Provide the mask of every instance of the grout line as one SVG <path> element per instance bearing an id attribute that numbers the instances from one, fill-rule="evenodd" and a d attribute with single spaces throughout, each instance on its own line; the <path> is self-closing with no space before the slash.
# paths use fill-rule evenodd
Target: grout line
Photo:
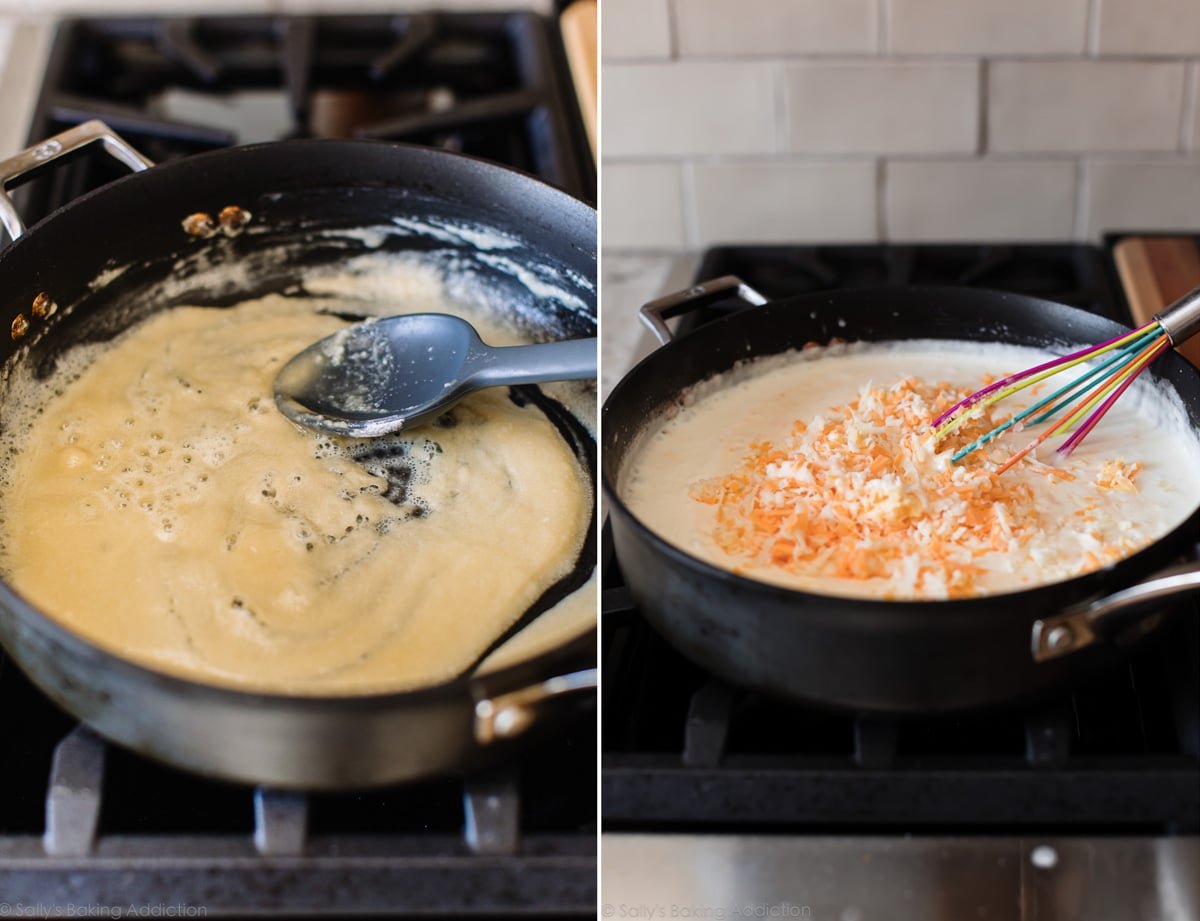
<path id="1" fill-rule="evenodd" d="M 977 144 L 976 155 L 981 157 L 987 153 L 989 141 L 989 97 L 990 75 L 990 61 L 984 57 L 979 63 L 978 85 Z"/>
<path id="2" fill-rule="evenodd" d="M 1084 56 L 1099 57 L 1099 43 L 1101 10 L 1100 6 L 1101 0 L 1089 0 L 1086 16 L 1085 27 L 1085 37 Z"/>
<path id="3" fill-rule="evenodd" d="M 890 0 L 876 0 L 877 7 L 876 12 L 876 27 L 877 31 L 876 42 L 876 52 L 881 55 L 886 55 L 890 46 L 891 36 L 891 17 Z"/>
<path id="4" fill-rule="evenodd" d="M 1087 206 L 1086 193 L 1086 182 L 1089 169 L 1085 158 L 1081 156 L 1076 160 L 1075 191 L 1074 240 L 1079 241 L 1084 240 L 1089 216 Z"/>
<path id="5" fill-rule="evenodd" d="M 601 67 L 624 66 L 642 66 L 670 64 L 674 61 L 670 56 L 643 54 L 629 55 L 625 56 L 618 54 L 600 58 Z"/>
<path id="6" fill-rule="evenodd" d="M 1193 136 L 1195 128 L 1195 113 L 1197 98 L 1197 84 L 1200 79 L 1200 65 L 1193 61 L 1187 64 L 1184 84 L 1183 101 L 1183 109 L 1180 126 L 1179 152 L 1187 152 L 1191 149 Z"/>
<path id="7" fill-rule="evenodd" d="M 670 60 L 677 60 L 681 58 L 679 43 L 678 14 L 678 0 L 667 0 L 666 8 L 668 24 L 668 39 L 669 43 L 668 56 Z"/>
<path id="8" fill-rule="evenodd" d="M 1200 148 L 1181 154 L 1175 147 L 1169 150 L 1096 148 L 1088 150 L 1046 150 L 1042 149 L 991 151 L 982 156 L 973 151 L 961 150 L 927 151 L 918 152 L 894 150 L 842 151 L 805 151 L 714 153 L 659 153 L 607 154 L 604 159 L 606 165 L 676 164 L 683 155 L 698 164 L 758 165 L 791 164 L 832 165 L 842 163 L 859 163 L 884 157 L 890 161 L 966 163 L 972 162 L 1005 163 L 1035 161 L 1057 162 L 1074 160 L 1082 156 L 1118 161 L 1138 161 L 1200 165 Z"/>
<path id="9" fill-rule="evenodd" d="M 711 63 L 765 63 L 826 65 L 884 63 L 905 66 L 948 64 L 971 64 L 985 58 L 994 62 L 1017 63 L 1077 63 L 1093 60 L 1089 55 L 1056 52 L 1052 53 L 1020 53 L 1016 52 L 984 53 L 971 52 L 953 53 L 948 52 L 926 53 L 891 52 L 882 56 L 874 52 L 843 51 L 743 52 L 723 52 L 690 53 L 684 60 Z M 1182 64 L 1191 59 L 1187 53 L 1114 52 L 1102 56 L 1097 63 Z M 671 58 L 643 55 L 623 57 L 619 55 L 608 59 L 605 63 L 637 65 L 663 64 Z"/>
<path id="10" fill-rule="evenodd" d="M 875 177 L 876 185 L 876 231 L 877 239 L 881 242 L 886 242 L 889 238 L 888 230 L 889 218 L 887 206 L 886 186 L 887 180 L 887 161 L 882 157 L 877 160 Z"/>
<path id="11" fill-rule="evenodd" d="M 776 62 L 772 70 L 772 107 L 774 115 L 773 123 L 770 127 L 769 150 L 775 155 L 786 155 L 790 146 L 791 134 L 791 115 L 786 88 L 786 68 L 782 62 Z"/>
<path id="12" fill-rule="evenodd" d="M 693 250 L 698 248 L 699 233 L 698 216 L 695 199 L 695 180 L 694 163 L 690 160 L 684 160 L 680 165 L 680 186 L 682 218 L 684 225 L 684 250 Z"/>

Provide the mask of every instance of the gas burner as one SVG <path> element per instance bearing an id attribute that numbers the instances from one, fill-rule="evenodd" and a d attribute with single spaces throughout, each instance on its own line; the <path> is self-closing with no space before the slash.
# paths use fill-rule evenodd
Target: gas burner
<path id="1" fill-rule="evenodd" d="M 404 15 L 73 19 L 61 23 L 29 134 L 33 142 L 95 117 L 102 119 L 156 163 L 231 145 L 304 137 L 376 139 L 435 146 L 492 160 L 535 174 L 583 199 L 595 199 L 595 174 L 560 49 L 549 21 L 533 13 L 416 13 Z M 122 175 L 106 157 L 85 157 L 17 190 L 17 205 L 30 225 L 67 200 Z"/>

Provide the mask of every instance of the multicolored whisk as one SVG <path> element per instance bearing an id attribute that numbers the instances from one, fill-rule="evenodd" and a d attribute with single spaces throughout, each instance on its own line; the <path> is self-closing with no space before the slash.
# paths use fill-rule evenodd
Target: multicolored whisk
<path id="1" fill-rule="evenodd" d="M 998 467 L 996 472 L 1002 474 L 1053 435 L 1070 435 L 1056 450 L 1065 457 L 1077 448 L 1134 380 L 1148 366 L 1165 351 L 1200 332 L 1200 286 L 1165 309 L 1150 322 L 1133 331 L 998 380 L 965 398 L 932 421 L 935 440 L 941 439 L 1000 400 L 1083 363 L 1104 358 L 1086 372 L 957 451 L 951 458 L 954 463 L 1011 429 L 1018 431 L 1050 422 L 1037 437 Z"/>

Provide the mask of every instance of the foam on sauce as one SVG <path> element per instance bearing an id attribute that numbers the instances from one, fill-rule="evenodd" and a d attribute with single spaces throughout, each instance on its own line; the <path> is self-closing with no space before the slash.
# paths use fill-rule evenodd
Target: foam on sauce
<path id="1" fill-rule="evenodd" d="M 1200 503 L 1200 441 L 1175 393 L 1148 382 L 1135 383 L 1069 459 L 1055 456 L 1056 439 L 1000 477 L 991 471 L 1037 433 L 1011 432 L 952 466 L 950 454 L 1050 390 L 1021 393 L 934 446 L 927 425 L 937 414 L 990 379 L 1048 360 L 1050 353 L 1015 346 L 935 340 L 804 350 L 755 361 L 699 385 L 684 396 L 682 408 L 648 427 L 628 460 L 618 489 L 633 511 L 652 531 L 703 560 L 759 580 L 819 593 L 880 598 L 948 598 L 1010 591 L 1069 578 L 1126 557 L 1179 525 Z"/>
<path id="2" fill-rule="evenodd" d="M 434 684 L 460 675 L 552 585 L 572 571 L 587 532 L 593 501 L 586 472 L 553 423 L 534 405 L 516 405 L 505 388 L 482 391 L 467 397 L 437 423 L 381 439 L 337 439 L 295 427 L 276 410 L 270 392 L 275 373 L 296 351 L 344 326 L 332 311 L 390 313 L 436 311 L 464 315 L 490 344 L 516 344 L 522 337 L 499 321 L 451 302 L 439 275 L 404 259 L 369 262 L 370 274 L 328 272 L 305 287 L 321 296 L 301 299 L 274 295 L 225 309 L 181 307 L 157 313 L 109 343 L 70 351 L 50 380 L 35 380 L 19 364 L 10 370 L 0 447 L 8 459 L 0 475 L 0 567 L 19 593 L 62 624 L 104 648 L 149 666 L 210 683 L 280 693 L 343 694 L 401 690 Z M 590 581 L 504 646 L 491 661 L 513 662 L 595 624 L 595 585 Z M 552 394 L 590 427 L 593 423 L 595 388 L 577 384 Z"/>

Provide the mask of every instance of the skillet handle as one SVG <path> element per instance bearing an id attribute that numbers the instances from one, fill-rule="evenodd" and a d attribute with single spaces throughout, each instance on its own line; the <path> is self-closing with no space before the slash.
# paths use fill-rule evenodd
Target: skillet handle
<path id="1" fill-rule="evenodd" d="M 752 306 L 761 306 L 767 304 L 767 298 L 735 276 L 730 275 L 703 282 L 686 289 L 663 296 L 644 305 L 640 310 L 640 318 L 663 346 L 673 340 L 673 334 L 665 323 L 667 319 L 688 313 L 713 303 L 733 297 L 738 297 Z"/>
<path id="2" fill-rule="evenodd" d="M 1192 561 L 1163 569 L 1150 578 L 1113 594 L 1078 605 L 1055 617 L 1035 621 L 1032 630 L 1032 654 L 1036 662 L 1045 662 L 1077 651 L 1100 641 L 1115 642 L 1127 641 L 1141 635 L 1158 624 L 1162 614 L 1167 613 L 1166 602 L 1192 594 L 1200 594 L 1200 562 Z"/>
<path id="3" fill-rule="evenodd" d="M 155 165 L 100 120 L 91 120 L 73 127 L 0 162 L 0 221 L 14 242 L 25 233 L 25 227 L 7 192 L 7 187 L 19 180 L 28 180 L 56 161 L 69 156 L 84 147 L 99 141 L 107 153 L 137 173 Z"/>
<path id="4" fill-rule="evenodd" d="M 597 668 L 591 668 L 553 677 L 540 683 L 476 701 L 474 734 L 477 742 L 484 745 L 518 736 L 532 726 L 536 719 L 538 710 L 544 703 L 566 696 L 596 691 L 597 685 Z"/>

